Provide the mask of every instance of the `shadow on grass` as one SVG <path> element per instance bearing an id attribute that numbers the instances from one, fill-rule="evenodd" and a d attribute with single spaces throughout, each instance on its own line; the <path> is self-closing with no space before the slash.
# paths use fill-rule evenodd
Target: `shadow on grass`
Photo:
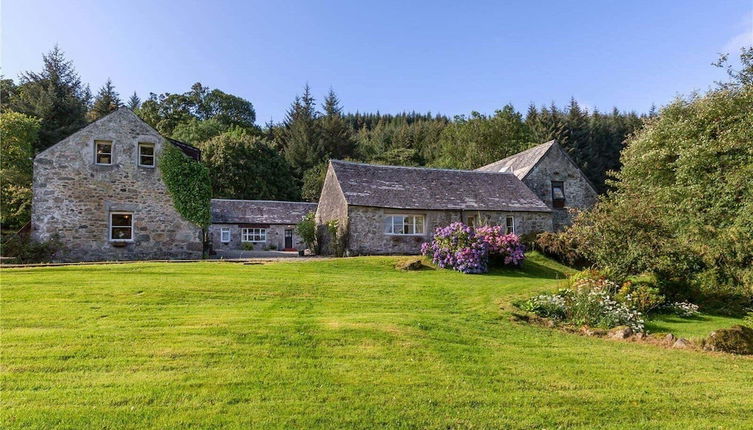
<path id="1" fill-rule="evenodd" d="M 510 277 L 514 277 L 538 279 L 566 279 L 567 275 L 561 271 L 532 260 L 525 260 L 520 268 L 500 267 L 491 268 L 488 275 L 494 275 Z"/>

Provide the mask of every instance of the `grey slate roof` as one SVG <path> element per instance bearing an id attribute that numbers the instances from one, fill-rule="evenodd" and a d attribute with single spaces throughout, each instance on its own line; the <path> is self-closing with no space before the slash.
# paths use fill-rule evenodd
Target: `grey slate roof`
<path id="1" fill-rule="evenodd" d="M 170 138 L 165 138 L 167 141 L 175 146 L 179 149 L 185 154 L 195 160 L 200 161 L 201 155 L 201 150 L 189 144 Z"/>
<path id="2" fill-rule="evenodd" d="M 211 199 L 211 207 L 212 223 L 219 224 L 225 223 L 236 224 L 296 224 L 301 221 L 302 217 L 309 212 L 316 212 L 317 203 L 276 201 L 248 200 Z"/>
<path id="3" fill-rule="evenodd" d="M 441 210 L 476 210 L 549 212 L 550 210 L 528 187 L 512 174 L 475 171 L 374 165 L 359 163 L 331 160 L 331 164 L 348 205 L 406 209 Z"/>
<path id="4" fill-rule="evenodd" d="M 496 172 L 507 172 L 512 173 L 522 180 L 546 153 L 554 146 L 558 145 L 555 140 L 541 144 L 506 158 L 476 169 L 479 171 Z"/>

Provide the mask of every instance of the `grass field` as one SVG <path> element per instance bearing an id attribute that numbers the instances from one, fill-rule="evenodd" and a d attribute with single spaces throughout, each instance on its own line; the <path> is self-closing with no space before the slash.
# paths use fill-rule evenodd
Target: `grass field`
<path id="1" fill-rule="evenodd" d="M 485 275 L 467 275 L 446 271 L 399 272 L 392 268 L 395 258 L 373 257 L 246 266 L 232 263 L 135 264 L 2 270 L 1 274 L 2 392 L 0 414 L 3 428 L 376 428 L 751 428 L 753 421 L 753 359 L 585 337 L 513 322 L 500 306 L 556 286 L 564 268 L 534 254 L 521 270 L 504 270 Z"/>
<path id="2" fill-rule="evenodd" d="M 703 313 L 696 316 L 686 318 L 673 315 L 655 315 L 646 325 L 646 330 L 657 333 L 672 333 L 679 337 L 684 337 L 698 340 L 702 338 L 707 337 L 709 333 L 717 329 L 730 327 L 734 325 L 743 323 L 743 319 L 734 317 L 706 314 Z"/>

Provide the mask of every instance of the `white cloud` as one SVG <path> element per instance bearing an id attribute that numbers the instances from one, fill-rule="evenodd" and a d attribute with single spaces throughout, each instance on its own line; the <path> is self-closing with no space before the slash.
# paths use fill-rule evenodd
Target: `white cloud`
<path id="1" fill-rule="evenodd" d="M 742 31 L 728 40 L 722 49 L 722 52 L 734 55 L 738 53 L 742 47 L 749 46 L 753 46 L 753 11 L 743 20 L 741 27 Z"/>

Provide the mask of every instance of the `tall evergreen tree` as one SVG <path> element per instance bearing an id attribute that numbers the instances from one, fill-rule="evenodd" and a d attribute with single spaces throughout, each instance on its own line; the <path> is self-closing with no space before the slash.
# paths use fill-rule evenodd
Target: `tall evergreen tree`
<path id="1" fill-rule="evenodd" d="M 94 121 L 118 109 L 122 104 L 119 95 L 116 91 L 111 79 L 108 78 L 104 86 L 100 88 L 95 98 L 92 106 L 87 115 L 88 121 Z"/>
<path id="2" fill-rule="evenodd" d="M 56 143 L 86 125 L 86 114 L 90 100 L 90 94 L 82 83 L 71 62 L 65 58 L 64 54 L 57 45 L 48 53 L 43 55 L 43 70 L 39 73 L 28 71 L 20 75 L 20 84 L 9 100 L 9 106 L 11 110 L 39 118 L 41 125 L 39 136 L 34 148 L 35 152 L 39 152 Z"/>
<path id="3" fill-rule="evenodd" d="M 323 104 L 324 113 L 319 117 L 321 137 L 321 145 L 327 158 L 342 159 L 353 156 L 355 143 L 353 134 L 342 116 L 342 109 L 339 99 L 331 88 Z"/>
<path id="4" fill-rule="evenodd" d="M 134 92 L 130 97 L 126 105 L 128 108 L 135 111 L 139 108 L 141 104 L 141 100 L 138 96 L 136 92 L 134 90 Z"/>
<path id="5" fill-rule="evenodd" d="M 325 157 L 325 152 L 321 145 L 320 130 L 317 120 L 317 114 L 315 104 L 315 100 L 311 94 L 310 88 L 307 83 L 302 96 L 297 96 L 287 113 L 281 138 L 286 160 L 288 161 L 297 177 L 302 178 L 304 172 L 323 161 Z"/>

